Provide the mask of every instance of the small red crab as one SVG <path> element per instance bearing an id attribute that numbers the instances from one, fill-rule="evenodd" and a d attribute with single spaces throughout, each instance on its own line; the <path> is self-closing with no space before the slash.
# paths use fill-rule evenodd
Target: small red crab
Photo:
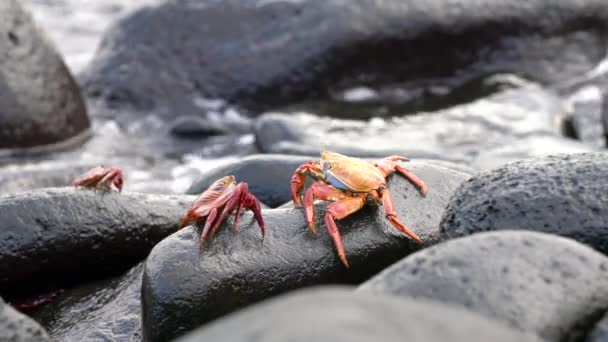
<path id="1" fill-rule="evenodd" d="M 120 192 L 122 190 L 123 182 L 123 173 L 120 167 L 109 167 L 107 168 L 102 165 L 89 170 L 85 175 L 74 180 L 70 185 L 103 189 L 109 191 L 116 190 Z"/>
<path id="2" fill-rule="evenodd" d="M 189 221 L 196 221 L 206 218 L 206 220 L 200 240 L 201 247 L 208 237 L 213 237 L 222 221 L 236 208 L 236 216 L 234 222 L 234 230 L 236 231 L 241 210 L 244 208 L 252 211 L 260 227 L 263 237 L 265 232 L 265 227 L 261 212 L 261 207 L 258 199 L 248 191 L 248 184 L 243 182 L 236 184 L 235 177 L 231 175 L 221 178 L 216 181 L 195 200 L 192 206 L 185 215 L 181 221 L 180 228 L 185 227 Z"/>
<path id="3" fill-rule="evenodd" d="M 345 266 L 349 267 L 346 258 L 344 248 L 340 234 L 334 220 L 340 220 L 361 209 L 365 204 L 372 205 L 382 204 L 386 217 L 392 225 L 416 241 L 421 243 L 421 239 L 398 220 L 391 195 L 387 187 L 386 178 L 396 171 L 416 185 L 423 196 L 427 194 L 427 186 L 422 180 L 397 162 L 402 161 L 408 161 L 408 158 L 399 156 L 390 156 L 375 162 L 371 162 L 323 150 L 321 154 L 321 162 L 308 162 L 297 168 L 291 179 L 291 191 L 293 200 L 296 206 L 302 206 L 301 193 L 305 184 L 305 176 L 308 175 L 317 180 L 307 190 L 303 199 L 306 219 L 311 230 L 316 236 L 314 212 L 314 199 L 336 202 L 328 205 L 325 216 L 325 221 L 328 232 L 334 242 L 340 259 Z"/>

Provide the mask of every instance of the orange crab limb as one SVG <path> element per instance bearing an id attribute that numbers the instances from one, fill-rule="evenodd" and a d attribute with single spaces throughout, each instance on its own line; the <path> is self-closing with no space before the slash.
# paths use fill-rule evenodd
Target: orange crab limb
<path id="1" fill-rule="evenodd" d="M 315 198 L 320 199 L 326 201 L 330 201 L 334 202 L 340 200 L 350 198 L 350 196 L 340 190 L 326 184 L 322 183 L 313 183 L 308 189 L 304 197 L 304 202 L 305 216 L 308 223 L 310 229 L 313 234 L 316 235 L 315 219 L 314 206 L 314 202 Z"/>
<path id="2" fill-rule="evenodd" d="M 113 187 L 120 192 L 122 190 L 123 182 L 123 175 L 122 170 L 118 167 L 109 167 L 107 168 L 102 165 L 91 169 L 84 175 L 74 180 L 71 184 L 74 186 L 93 187 L 104 189 L 111 191 Z"/>
<path id="3" fill-rule="evenodd" d="M 428 191 L 428 187 L 422 180 L 409 170 L 402 166 L 398 164 L 398 161 L 406 161 L 410 159 L 402 156 L 390 156 L 374 163 L 373 164 L 381 170 L 386 177 L 396 171 L 407 179 L 414 185 L 418 188 L 420 193 L 425 196 Z"/>
<path id="4" fill-rule="evenodd" d="M 334 220 L 339 220 L 344 218 L 361 209 L 365 203 L 364 199 L 360 197 L 353 197 L 345 199 L 330 204 L 327 208 L 325 216 L 325 222 L 329 234 L 333 240 L 341 262 L 349 269 L 349 266 L 345 254 L 345 249 L 338 229 Z"/>
<path id="5" fill-rule="evenodd" d="M 293 201 L 297 207 L 302 205 L 300 197 L 305 184 L 305 178 L 307 174 L 314 178 L 318 180 L 324 179 L 322 166 L 317 162 L 312 162 L 312 161 L 304 164 L 297 168 L 294 173 L 291 179 L 291 192 Z"/>
<path id="6" fill-rule="evenodd" d="M 382 205 L 384 209 L 386 217 L 391 223 L 394 226 L 399 230 L 407 235 L 416 241 L 422 244 L 422 240 L 413 232 L 403 224 L 397 219 L 397 214 L 394 208 L 393 200 L 391 194 L 387 188 L 381 193 L 382 201 Z"/>

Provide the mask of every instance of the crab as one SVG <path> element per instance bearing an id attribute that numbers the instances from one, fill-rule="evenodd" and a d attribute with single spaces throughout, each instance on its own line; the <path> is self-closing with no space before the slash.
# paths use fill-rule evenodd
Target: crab
<path id="1" fill-rule="evenodd" d="M 315 199 L 334 202 L 328 205 L 325 214 L 325 222 L 327 230 L 335 245 L 339 258 L 346 268 L 349 268 L 342 240 L 335 221 L 343 219 L 359 210 L 365 205 L 382 205 L 387 219 L 396 228 L 417 242 L 422 243 L 421 239 L 412 231 L 398 220 L 391 194 L 387 187 L 386 178 L 396 171 L 407 179 L 417 187 L 422 196 L 426 196 L 428 189 L 425 183 L 410 171 L 398 163 L 402 161 L 410 161 L 406 157 L 395 155 L 373 162 L 347 156 L 334 152 L 322 151 L 320 162 L 308 162 L 303 164 L 296 169 L 291 179 L 291 192 L 293 201 L 296 207 L 304 206 L 305 216 L 311 232 L 316 236 L 314 204 Z M 310 176 L 316 180 L 307 190 L 302 201 L 301 195 L 305 184 L 306 176 Z"/>
<path id="2" fill-rule="evenodd" d="M 121 168 L 117 167 L 105 167 L 101 165 L 91 169 L 87 173 L 80 177 L 75 179 L 70 185 L 92 188 L 96 188 L 110 191 L 114 190 L 121 192 L 123 184 L 123 173 Z"/>
<path id="3" fill-rule="evenodd" d="M 212 183 L 207 190 L 197 197 L 191 207 L 183 217 L 180 224 L 180 229 L 184 227 L 191 221 L 198 221 L 207 218 L 200 239 L 201 248 L 208 238 L 212 238 L 219 227 L 222 221 L 236 209 L 236 214 L 233 228 L 236 233 L 240 214 L 242 209 L 248 209 L 252 211 L 257 222 L 261 230 L 262 237 L 264 237 L 265 231 L 265 226 L 261 212 L 260 202 L 253 194 L 249 193 L 248 184 L 244 182 L 240 182 L 237 184 L 234 176 L 230 175 L 221 178 Z"/>

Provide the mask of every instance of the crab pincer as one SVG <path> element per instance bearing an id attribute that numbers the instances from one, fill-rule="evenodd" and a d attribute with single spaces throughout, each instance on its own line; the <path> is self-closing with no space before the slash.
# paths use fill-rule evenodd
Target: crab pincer
<path id="1" fill-rule="evenodd" d="M 265 233 L 265 226 L 261 212 L 261 206 L 259 200 L 252 194 L 249 191 L 247 183 L 241 182 L 237 184 L 234 176 L 230 175 L 221 178 L 212 183 L 209 188 L 196 198 L 193 204 L 181 220 L 180 228 L 185 227 L 189 222 L 193 221 L 197 222 L 203 219 L 206 219 L 200 239 L 201 248 L 205 241 L 213 237 L 220 225 L 225 219 L 229 215 L 236 210 L 233 228 L 236 233 L 240 215 L 243 210 L 251 210 L 261 230 L 262 238 Z"/>

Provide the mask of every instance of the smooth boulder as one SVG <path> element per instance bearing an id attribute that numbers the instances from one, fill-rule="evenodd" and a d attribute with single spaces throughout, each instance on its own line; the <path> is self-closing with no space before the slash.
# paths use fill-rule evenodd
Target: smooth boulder
<path id="1" fill-rule="evenodd" d="M 307 113 L 268 113 L 258 118 L 255 125 L 256 141 L 262 152 L 311 155 L 323 148 L 352 156 L 386 156 L 392 154 L 399 154 L 414 158 L 438 159 L 467 165 L 479 171 L 498 166 L 505 162 L 555 153 L 573 153 L 593 151 L 594 148 L 560 135 L 561 128 L 557 123 L 566 109 L 558 95 L 537 85 L 529 84 L 524 87 L 501 92 L 488 97 L 440 111 L 387 119 L 374 118 L 368 121 L 346 120 L 318 116 Z"/>
<path id="2" fill-rule="evenodd" d="M 519 333 L 485 317 L 454 307 L 431 301 L 421 301 L 383 296 L 379 297 L 353 293 L 352 288 L 344 286 L 327 286 L 297 291 L 271 299 L 220 319 L 180 338 L 175 342 L 218 341 L 249 342 L 257 341 L 274 342 L 334 341 L 338 342 L 399 341 L 421 342 L 460 341 L 540 341 L 533 336 Z"/>
<path id="3" fill-rule="evenodd" d="M 608 183 L 603 181 L 608 171 L 608 155 L 605 151 L 595 153 L 565 154 L 514 162 L 498 168 L 476 175 L 460 186 L 449 203 L 441 222 L 441 238 L 447 240 L 484 231 L 512 229 L 523 229 L 562 235 L 589 245 L 608 255 Z"/>
<path id="4" fill-rule="evenodd" d="M 187 191 L 188 194 L 199 194 L 207 189 L 216 180 L 227 175 L 234 175 L 238 182 L 244 182 L 248 183 L 249 191 L 255 195 L 260 201 L 272 207 L 276 207 L 290 200 L 291 196 L 289 184 L 294 171 L 305 162 L 318 160 L 319 156 L 300 156 L 261 154 L 246 157 L 232 163 L 212 169 L 199 177 L 190 187 Z"/>
<path id="5" fill-rule="evenodd" d="M 165 0 L 138 10 L 121 20 L 107 32 L 93 61 L 81 77 L 87 95 L 112 107 L 134 107 L 146 112 L 156 111 L 165 117 L 208 113 L 204 105 L 211 100 L 221 99 L 256 111 L 273 108 L 306 98 L 328 97 L 334 91 L 360 85 L 400 83 L 407 92 L 426 95 L 435 86 L 453 88 L 485 75 L 506 72 L 528 75 L 534 80 L 544 83 L 557 83 L 588 71 L 605 57 L 608 5 L 602 0 L 572 0 L 556 2 L 548 0 L 506 3 L 487 0 L 471 2 L 462 0 L 413 2 L 368 0 L 346 3 L 340 0 L 293 1 L 239 0 L 215 1 L 187 1 Z M 420 80 L 433 80 L 432 85 Z"/>
<path id="6" fill-rule="evenodd" d="M 78 86 L 56 50 L 34 23 L 32 17 L 17 0 L 5 0 L 0 3 L 0 157 L 19 153 L 26 150 L 31 152 L 34 147 L 40 150 L 50 149 L 80 143 L 89 135 L 88 130 L 90 125 L 85 105 Z"/>
<path id="7" fill-rule="evenodd" d="M 0 197 L 0 292 L 3 296 L 14 295 L 27 295 L 36 290 L 83 281 L 87 278 L 99 279 L 120 273 L 144 258 L 155 244 L 178 229 L 180 219 L 191 204 L 195 196 L 177 195 L 159 195 L 132 193 L 108 193 L 98 190 L 78 188 L 47 188 Z"/>
<path id="8" fill-rule="evenodd" d="M 144 337 L 148 341 L 166 341 L 207 322 L 244 306 L 287 291 L 305 286 L 328 283 L 359 283 L 401 258 L 422 247 L 392 226 L 386 219 L 382 208 L 367 207 L 337 223 L 342 236 L 350 269 L 345 268 L 340 262 L 332 242 L 327 233 L 322 220 L 326 205 L 319 203 L 316 212 L 318 236 L 314 236 L 309 230 L 301 208 L 263 210 L 267 233 L 263 239 L 250 212 L 241 217 L 237 234 L 232 232 L 232 219 L 221 225 L 216 236 L 205 244 L 203 250 L 199 246 L 200 229 L 190 226 L 168 237 L 154 247 L 147 259 L 142 287 Z M 405 165 L 426 182 L 429 188 L 428 196 L 422 197 L 414 186 L 402 177 L 395 175 L 389 178 L 388 186 L 393 195 L 398 218 L 428 244 L 433 244 L 437 236 L 437 225 L 452 190 L 469 176 L 458 172 L 422 163 L 412 162 Z"/>
<path id="9" fill-rule="evenodd" d="M 364 283 L 358 290 L 362 293 L 374 293 L 380 295 L 397 295 L 410 298 L 431 299 L 462 306 L 481 315 L 501 321 L 521 331 L 533 333 L 548 341 L 579 341 L 608 307 L 608 258 L 588 247 L 573 240 L 549 234 L 523 231 L 503 231 L 483 233 L 442 243 L 416 253 L 393 265 Z"/>

